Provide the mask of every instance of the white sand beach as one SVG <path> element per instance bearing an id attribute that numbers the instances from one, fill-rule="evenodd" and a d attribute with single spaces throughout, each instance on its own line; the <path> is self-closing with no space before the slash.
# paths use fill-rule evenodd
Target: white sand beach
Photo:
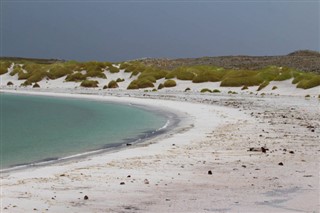
<path id="1" fill-rule="evenodd" d="M 237 95 L 227 95 L 228 88 L 224 88 L 221 94 L 202 94 L 194 90 L 183 92 L 187 85 L 182 85 L 179 81 L 176 88 L 156 92 L 128 91 L 121 88 L 107 91 L 95 89 L 74 89 L 74 85 L 62 87 L 58 81 L 48 86 L 41 85 L 41 89 L 22 89 L 3 86 L 2 91 L 20 93 L 97 99 L 144 105 L 178 113 L 183 121 L 174 129 L 167 134 L 161 135 L 146 142 L 121 149 L 79 159 L 43 166 L 1 173 L 1 212 L 319 212 L 319 174 L 320 132 L 319 87 L 307 90 L 297 89 L 285 82 L 277 82 L 278 90 L 264 96 L 239 91 Z M 305 98 L 305 94 L 310 94 L 311 98 Z"/>

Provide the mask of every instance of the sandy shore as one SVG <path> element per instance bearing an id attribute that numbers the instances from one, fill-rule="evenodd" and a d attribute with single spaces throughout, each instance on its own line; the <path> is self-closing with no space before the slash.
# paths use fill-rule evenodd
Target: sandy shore
<path id="1" fill-rule="evenodd" d="M 50 94 L 55 96 L 85 97 L 158 107 L 170 111 L 177 112 L 188 119 L 171 133 L 157 137 L 143 144 L 138 144 L 129 148 L 73 161 L 50 165 L 45 167 L 32 168 L 1 174 L 1 212 L 29 212 L 33 211 L 44 212 L 319 212 L 319 158 L 320 148 L 319 144 L 320 122 L 319 102 L 317 98 L 306 99 L 300 96 L 273 96 L 259 97 L 240 95 L 211 95 L 177 92 L 156 93 L 128 92 L 103 92 L 94 90 L 91 95 L 58 93 Z M 78 90 L 68 90 L 68 93 L 78 93 Z M 261 147 L 266 147 L 266 152 L 261 152 Z"/>

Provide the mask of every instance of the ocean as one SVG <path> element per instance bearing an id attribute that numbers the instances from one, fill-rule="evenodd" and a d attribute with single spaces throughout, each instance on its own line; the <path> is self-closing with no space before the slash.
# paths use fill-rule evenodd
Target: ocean
<path id="1" fill-rule="evenodd" d="M 0 98 L 1 114 L 1 135 L 0 139 L 1 155 L 1 170 L 24 165 L 29 165 L 61 159 L 98 150 L 106 149 L 147 137 L 155 133 L 168 123 L 168 117 L 161 113 L 130 105 L 84 99 L 24 95 L 8 94 L 2 93 Z"/>

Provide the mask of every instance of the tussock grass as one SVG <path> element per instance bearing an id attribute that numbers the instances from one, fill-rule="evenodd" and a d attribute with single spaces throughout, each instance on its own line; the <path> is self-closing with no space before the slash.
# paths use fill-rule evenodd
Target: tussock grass
<path id="1" fill-rule="evenodd" d="M 164 86 L 161 82 L 158 86 L 158 90 L 159 90 L 164 88 Z"/>
<path id="2" fill-rule="evenodd" d="M 7 86 L 11 86 L 14 85 L 10 80 L 8 83 L 7 81 Z"/>
<path id="3" fill-rule="evenodd" d="M 131 77 L 138 76 L 129 88 L 141 88 L 152 87 L 157 80 L 164 79 L 168 80 L 173 78 L 190 81 L 194 83 L 211 82 L 221 82 L 219 86 L 240 87 L 244 88 L 251 86 L 259 86 L 260 90 L 266 86 L 267 82 L 287 80 L 293 78 L 292 82 L 299 88 L 307 89 L 320 85 L 319 74 L 301 72 L 291 68 L 284 67 L 270 66 L 257 70 L 230 70 L 208 65 L 184 66 L 179 67 L 172 70 L 166 70 L 149 66 L 137 61 L 125 62 L 120 64 L 120 69 L 114 66 L 109 62 L 99 62 L 95 61 L 85 62 L 69 61 L 65 62 L 61 61 L 55 61 L 48 63 L 42 63 L 36 60 L 21 60 L 16 62 L 10 75 L 18 75 L 18 79 L 28 80 L 28 82 L 38 82 L 45 78 L 52 79 L 56 79 L 65 76 L 67 81 L 82 81 L 87 79 L 87 77 L 107 78 L 103 71 L 108 70 L 112 73 L 117 73 L 121 69 L 131 73 Z M 12 62 L 7 60 L 0 60 L 0 75 L 8 72 L 8 68 L 11 66 Z M 78 74 L 79 71 L 86 71 L 85 76 Z M 18 64 L 23 64 L 22 67 Z"/>
<path id="4" fill-rule="evenodd" d="M 298 82 L 297 87 L 298 88 L 307 89 L 312 88 L 318 86 L 320 86 L 320 75 L 318 76 L 309 76 L 302 79 Z"/>
<path id="5" fill-rule="evenodd" d="M 90 80 L 85 80 L 83 81 L 82 81 L 80 86 L 85 87 L 98 87 L 98 83 L 100 83 L 98 81 Z"/>
<path id="6" fill-rule="evenodd" d="M 107 79 L 107 77 L 103 72 L 94 71 L 86 73 L 86 75 L 84 76 L 89 77 L 95 77 L 105 79 Z"/>
<path id="7" fill-rule="evenodd" d="M 108 83 L 108 88 L 118 88 L 119 87 L 116 81 L 113 80 Z"/>
<path id="8" fill-rule="evenodd" d="M 48 67 L 48 70 L 47 75 L 49 79 L 57 79 L 68 75 L 73 73 L 74 70 L 78 68 L 79 67 L 75 64 L 71 64 L 55 63 Z"/>
<path id="9" fill-rule="evenodd" d="M 242 87 L 241 90 L 247 90 L 248 89 L 248 85 L 247 87 L 246 85 Z"/>
<path id="10" fill-rule="evenodd" d="M 33 88 L 40 88 L 40 85 L 38 83 L 34 83 Z"/>
<path id="11" fill-rule="evenodd" d="M 203 88 L 203 90 L 202 88 L 200 92 L 202 93 L 206 93 L 207 92 L 212 93 L 212 91 L 211 90 L 207 88 Z"/>
<path id="12" fill-rule="evenodd" d="M 119 78 L 115 81 L 119 83 L 120 82 L 124 82 L 126 80 L 122 78 Z"/>
<path id="13" fill-rule="evenodd" d="M 215 89 L 211 91 L 213 92 L 211 93 L 220 93 L 221 91 L 217 89 Z"/>
<path id="14" fill-rule="evenodd" d="M 87 77 L 81 73 L 79 72 L 78 72 L 71 74 L 67 75 L 66 79 L 64 80 L 69 81 L 78 82 L 86 80 Z"/>
<path id="15" fill-rule="evenodd" d="M 9 68 L 10 68 L 11 64 L 11 62 L 7 61 L 0 61 L 0 75 L 7 73 Z"/>
<path id="16" fill-rule="evenodd" d="M 121 70 L 119 69 L 118 68 L 113 66 L 109 66 L 108 69 L 109 72 L 112 73 L 117 73 Z"/>
<path id="17" fill-rule="evenodd" d="M 25 81 L 24 82 L 20 84 L 20 86 L 24 86 L 24 87 L 32 85 L 32 82 L 31 82 L 27 80 Z"/>
<path id="18" fill-rule="evenodd" d="M 176 86 L 176 82 L 173 80 L 169 79 L 165 81 L 163 85 L 165 86 L 163 87 L 175 87 Z"/>
<path id="19" fill-rule="evenodd" d="M 231 70 L 227 72 L 223 78 L 222 82 L 221 82 L 220 86 L 225 87 L 232 87 L 249 86 L 253 86 L 260 85 L 264 80 L 259 74 L 258 72 L 249 70 Z"/>
<path id="20" fill-rule="evenodd" d="M 154 86 L 153 82 L 148 79 L 144 78 L 143 79 L 139 79 L 132 81 L 129 85 L 127 89 L 134 89 L 145 88 L 154 87 Z"/>
<path id="21" fill-rule="evenodd" d="M 269 81 L 264 81 L 264 82 L 260 84 L 257 90 L 258 91 L 262 90 L 264 88 L 269 85 Z"/>

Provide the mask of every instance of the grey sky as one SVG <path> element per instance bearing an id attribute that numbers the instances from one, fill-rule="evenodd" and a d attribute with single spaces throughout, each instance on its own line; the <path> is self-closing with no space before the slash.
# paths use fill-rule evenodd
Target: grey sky
<path id="1" fill-rule="evenodd" d="M 303 49 L 319 50 L 319 12 L 320 8 L 319 1 L 194 1 L 91 1 L 36 0 L 29 1 L 1 0 L 1 56 L 10 56 L 69 59 L 80 60 L 102 60 L 117 61 L 145 57 L 165 57 L 172 58 L 229 55 L 273 55 L 286 54 L 294 50 Z"/>

